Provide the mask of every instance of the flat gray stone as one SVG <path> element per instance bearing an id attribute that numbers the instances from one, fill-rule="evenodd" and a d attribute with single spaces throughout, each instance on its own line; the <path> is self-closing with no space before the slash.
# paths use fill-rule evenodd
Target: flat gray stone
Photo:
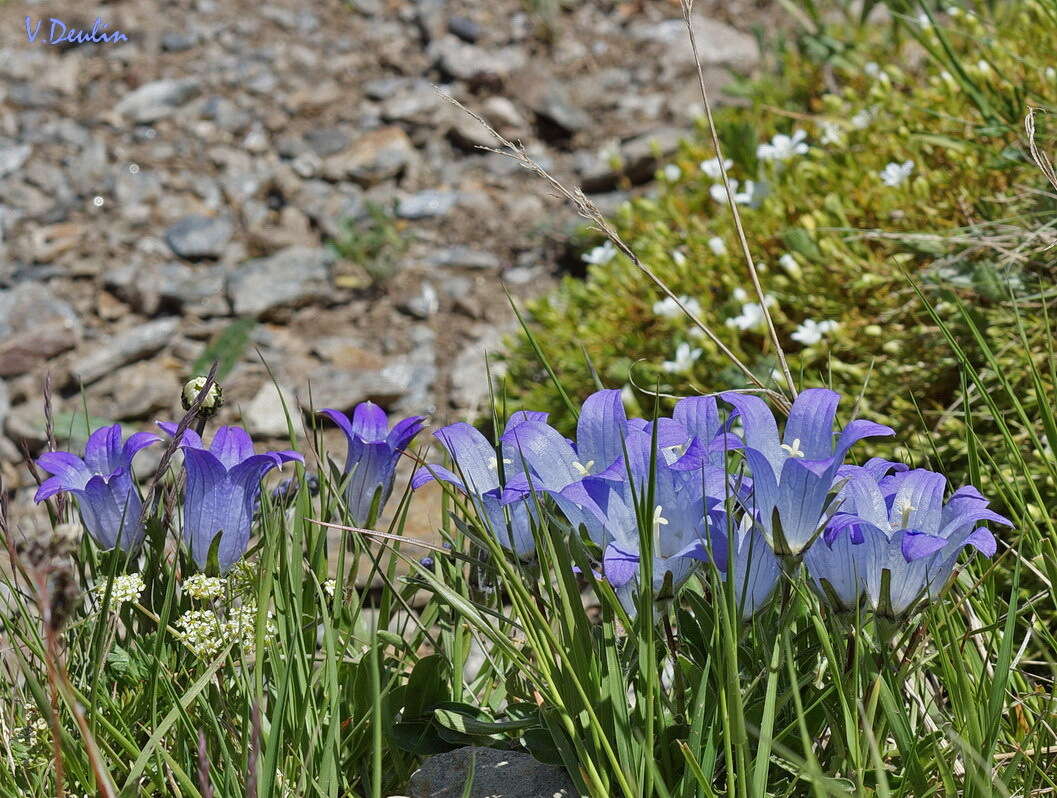
<path id="1" fill-rule="evenodd" d="M 482 747 L 466 747 L 431 757 L 412 775 L 409 786 L 410 798 L 460 798 L 472 773 L 472 786 L 469 794 L 470 798 L 573 798 L 577 793 L 571 781 L 562 768 L 540 763 L 526 753 Z"/>
<path id="2" fill-rule="evenodd" d="M 426 190 L 415 194 L 400 201 L 396 211 L 398 216 L 403 219 L 416 220 L 446 216 L 457 204 L 459 197 L 456 192 L 446 191 Z"/>
<path id="3" fill-rule="evenodd" d="M 291 246 L 268 257 L 251 260 L 236 269 L 227 279 L 227 292 L 235 314 L 242 316 L 265 316 L 278 308 L 299 306 L 316 299 L 326 299 L 331 293 L 330 269 L 336 257 L 329 249 Z"/>
<path id="4" fill-rule="evenodd" d="M 175 318 L 163 318 L 112 335 L 104 344 L 78 359 L 70 372 L 74 380 L 86 385 L 114 372 L 121 367 L 151 355 L 161 349 L 170 342 L 179 325 L 179 320 Z"/>
<path id="5" fill-rule="evenodd" d="M 223 217 L 213 217 L 198 215 L 189 215 L 180 219 L 169 227 L 165 233 L 166 242 L 177 256 L 192 260 L 204 258 L 220 258 L 233 233 L 233 227 L 230 221 Z"/>
<path id="6" fill-rule="evenodd" d="M 477 250 L 463 246 L 453 246 L 436 251 L 428 259 L 431 266 L 447 268 L 488 269 L 494 269 L 499 268 L 500 264 L 498 257 L 487 251 Z"/>
<path id="7" fill-rule="evenodd" d="M 15 145 L 11 146 L 0 146 L 0 178 L 7 176 L 22 167 L 29 157 L 32 149 L 30 145 Z"/>
<path id="8" fill-rule="evenodd" d="M 134 122 L 144 124 L 152 122 L 167 116 L 196 95 L 199 88 L 199 80 L 192 78 L 184 79 L 165 79 L 147 83 L 126 95 L 115 107 L 116 113 Z"/>

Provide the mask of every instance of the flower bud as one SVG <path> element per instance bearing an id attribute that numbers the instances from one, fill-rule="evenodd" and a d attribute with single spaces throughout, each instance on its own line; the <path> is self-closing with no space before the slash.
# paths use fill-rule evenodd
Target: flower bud
<path id="1" fill-rule="evenodd" d="M 223 405 L 222 387 L 215 380 L 204 398 L 199 411 L 200 416 L 207 418 L 213 416 Z M 198 376 L 188 381 L 183 388 L 181 397 L 183 409 L 189 410 L 196 399 L 206 385 L 208 378 L 204 376 Z"/>

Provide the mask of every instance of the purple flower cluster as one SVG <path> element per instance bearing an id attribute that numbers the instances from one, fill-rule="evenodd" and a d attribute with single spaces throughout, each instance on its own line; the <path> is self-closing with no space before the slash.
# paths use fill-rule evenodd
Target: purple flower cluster
<path id="1" fill-rule="evenodd" d="M 581 408 L 574 442 L 547 424 L 546 414 L 521 411 L 512 416 L 495 447 L 475 428 L 459 422 L 434 433 L 449 454 L 454 469 L 432 464 L 415 473 L 413 488 L 439 478 L 464 494 L 503 547 L 524 558 L 533 555 L 543 497 L 548 497 L 573 529 L 583 529 L 600 551 L 597 567 L 629 611 L 634 611 L 644 542 L 651 551 L 653 592 L 662 599 L 666 583 L 676 590 L 704 563 L 713 562 L 724 579 L 732 578 L 741 615 L 747 619 L 770 599 L 783 572 L 782 559 L 791 567 L 805 561 L 811 582 L 823 599 L 842 611 L 864 602 L 877 613 L 899 618 L 913 610 L 921 598 L 934 598 L 948 582 L 961 549 L 970 544 L 989 557 L 996 551 L 994 537 L 978 522 L 1010 523 L 992 511 L 974 488 L 961 488 L 945 501 L 946 480 L 940 474 L 874 459 L 861 468 L 843 462 L 853 445 L 864 438 L 895 434 L 890 428 L 865 420 L 854 420 L 837 433 L 834 428 L 839 396 L 828 389 L 809 389 L 794 401 L 782 433 L 768 405 L 758 397 L 734 392 L 713 396 L 690 397 L 677 402 L 672 415 L 652 422 L 626 417 L 619 391 L 603 390 L 589 397 Z"/>
<path id="2" fill-rule="evenodd" d="M 183 537 L 197 566 L 207 568 L 214 543 L 218 568 L 223 572 L 231 568 L 246 552 L 259 500 L 262 480 L 269 471 L 290 461 L 305 462 L 302 455 L 293 451 L 255 453 L 250 435 L 240 427 L 224 426 L 217 429 L 208 448 L 199 434 L 189 428 L 181 433 L 178 444 L 182 452 L 186 483 L 183 506 Z M 120 425 L 98 429 L 89 438 L 83 458 L 69 452 L 46 452 L 36 463 L 53 476 L 42 483 L 35 497 L 38 503 L 61 492 L 75 496 L 85 528 L 101 548 L 136 552 L 146 534 L 141 519 L 143 503 L 132 476 L 131 463 L 135 453 L 161 439 L 150 433 L 135 433 L 123 445 Z M 422 428 L 421 416 L 400 421 L 389 432 L 387 415 L 375 405 L 366 401 L 355 408 L 352 420 L 336 410 L 322 411 L 342 429 L 348 440 L 345 496 L 351 517 L 358 526 L 374 523 L 392 492 L 398 458 Z M 180 430 L 176 423 L 158 422 L 159 428 L 172 437 Z"/>

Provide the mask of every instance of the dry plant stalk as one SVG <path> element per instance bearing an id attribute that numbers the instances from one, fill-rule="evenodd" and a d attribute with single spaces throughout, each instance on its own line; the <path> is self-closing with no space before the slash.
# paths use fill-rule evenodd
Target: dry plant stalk
<path id="1" fill-rule="evenodd" d="M 564 198 L 574 206 L 580 216 L 592 223 L 595 229 L 603 234 L 644 274 L 673 301 L 682 311 L 744 376 L 757 387 L 759 391 L 770 396 L 787 412 L 790 404 L 785 396 L 767 387 L 719 338 L 698 316 L 690 311 L 679 298 L 656 274 L 647 264 L 643 263 L 632 249 L 627 245 L 593 202 L 586 197 L 581 189 L 571 189 L 567 187 L 528 155 L 521 144 L 510 141 L 501 134 L 482 117 L 458 101 L 434 87 L 443 98 L 481 124 L 503 148 L 482 147 L 478 149 L 511 158 L 546 181 L 560 198 Z"/>
<path id="2" fill-rule="evenodd" d="M 756 294 L 790 394 L 794 399 L 798 394 L 797 390 L 767 304 L 756 266 L 753 259 L 730 184 L 708 94 L 704 80 L 703 69 L 692 24 L 692 13 L 694 0 L 682 0 L 681 5 L 695 63 L 700 91 L 703 101 L 713 146 L 720 169 L 729 207 L 731 211 L 744 258 L 746 262 Z"/>

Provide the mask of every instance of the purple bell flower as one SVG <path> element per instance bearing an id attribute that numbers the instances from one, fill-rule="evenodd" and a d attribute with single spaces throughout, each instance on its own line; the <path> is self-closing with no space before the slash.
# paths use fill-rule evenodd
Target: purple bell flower
<path id="1" fill-rule="evenodd" d="M 257 507 L 261 481 L 267 472 L 290 461 L 304 462 L 303 455 L 292 451 L 283 451 L 255 454 L 249 434 L 241 428 L 224 426 L 215 431 L 210 447 L 206 448 L 199 435 L 192 430 L 185 430 L 179 444 L 183 452 L 186 477 L 183 528 L 184 539 L 190 547 L 192 556 L 199 567 L 205 569 L 213 539 L 219 534 L 218 560 L 221 572 L 225 572 L 244 555 L 249 542 L 252 520 Z M 178 424 L 159 421 L 158 426 L 169 435 L 175 435 Z"/>
<path id="2" fill-rule="evenodd" d="M 533 523 L 536 511 L 528 494 L 520 494 L 514 500 L 504 503 L 503 492 L 505 484 L 521 475 L 523 459 L 506 436 L 521 423 L 545 424 L 547 413 L 518 411 L 508 421 L 498 450 L 475 428 L 464 422 L 458 422 L 437 430 L 434 435 L 446 449 L 454 464 L 455 472 L 438 464 L 427 465 L 417 470 L 412 478 L 412 488 L 417 489 L 435 479 L 451 484 L 471 500 L 481 521 L 486 524 L 502 546 L 522 558 L 534 553 Z"/>
<path id="3" fill-rule="evenodd" d="M 143 541 L 146 532 L 141 520 L 142 501 L 132 478 L 132 460 L 138 451 L 159 441 L 159 436 L 144 432 L 132 434 L 122 445 L 121 425 L 115 425 L 94 430 L 87 441 L 83 459 L 69 452 L 45 452 L 36 461 L 40 468 L 53 475 L 41 484 L 34 497 L 37 504 L 58 493 L 67 493 L 76 497 L 84 527 L 104 551 L 116 547 L 129 552 L 136 550 Z"/>
<path id="4" fill-rule="evenodd" d="M 424 417 L 417 416 L 404 419 L 395 424 L 392 430 L 388 430 L 388 418 L 384 411 L 372 402 L 364 402 L 356 406 L 351 420 L 339 410 L 325 409 L 320 412 L 334 421 L 345 434 L 347 441 L 347 455 L 345 469 L 348 479 L 345 490 L 346 503 L 354 526 L 365 527 L 375 524 L 393 490 L 396 468 L 399 458 L 423 427 Z"/>
<path id="5" fill-rule="evenodd" d="M 992 532 L 978 524 L 986 520 L 1012 527 L 1011 521 L 987 508 L 989 503 L 974 487 L 962 487 L 944 502 L 947 480 L 941 475 L 921 468 L 890 474 L 866 468 L 848 467 L 848 481 L 842 489 L 840 510 L 829 522 L 818 546 L 829 547 L 830 553 L 822 549 L 822 558 L 808 558 L 808 570 L 818 586 L 827 581 L 832 589 L 846 607 L 851 607 L 852 580 L 872 610 L 883 617 L 903 618 L 915 609 L 920 600 L 933 600 L 947 587 L 960 552 L 970 546 L 990 558 L 998 548 Z M 834 550 L 847 551 L 849 556 L 830 556 Z M 852 575 L 847 570 L 848 564 L 855 566 Z"/>
<path id="6" fill-rule="evenodd" d="M 732 392 L 724 393 L 721 398 L 732 406 L 743 427 L 744 453 L 752 475 L 753 491 L 745 509 L 758 518 L 764 535 L 779 556 L 799 556 L 816 536 L 822 526 L 828 498 L 845 455 L 854 443 L 866 437 L 895 434 L 891 428 L 865 420 L 853 420 L 842 430 L 835 442 L 833 427 L 839 395 L 827 389 L 809 389 L 802 392 L 792 405 L 783 438 L 779 438 L 777 424 L 771 410 L 759 397 Z"/>

